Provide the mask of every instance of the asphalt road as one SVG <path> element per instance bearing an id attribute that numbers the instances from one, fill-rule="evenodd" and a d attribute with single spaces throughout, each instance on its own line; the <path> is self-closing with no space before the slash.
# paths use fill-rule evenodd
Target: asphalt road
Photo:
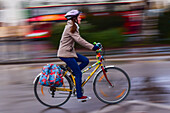
<path id="1" fill-rule="evenodd" d="M 108 109 L 108 106 L 111 110 L 118 105 L 111 106 L 105 104 L 101 102 L 96 98 L 92 89 L 92 78 L 90 81 L 85 87 L 85 95 L 88 95 L 92 97 L 92 99 L 85 103 L 81 103 L 77 102 L 76 98 L 72 97 L 68 102 L 59 108 L 54 108 L 50 109 L 44 106 L 37 101 L 34 95 L 33 90 L 33 85 L 32 83 L 35 77 L 41 70 L 41 67 L 46 64 L 40 63 L 39 64 L 11 65 L 0 66 L 1 69 L 0 74 L 0 113 L 79 113 L 98 112 L 104 109 Z M 145 60 L 124 61 L 120 61 L 112 62 L 110 61 L 106 62 L 106 65 L 114 65 L 121 68 L 126 71 L 131 79 L 132 86 L 131 91 L 129 95 L 125 101 L 119 104 L 118 104 L 119 107 L 122 103 L 127 103 L 130 101 L 144 101 L 148 102 L 164 104 L 166 105 L 170 104 L 170 71 L 169 69 L 170 65 L 170 61 L 163 59 L 159 60 L 147 59 L 149 60 L 143 59 Z M 84 75 L 85 78 L 88 75 Z M 135 109 L 129 109 L 132 111 Z M 119 110 L 114 112 L 117 113 Z M 127 105 L 127 107 L 129 106 L 131 105 Z"/>

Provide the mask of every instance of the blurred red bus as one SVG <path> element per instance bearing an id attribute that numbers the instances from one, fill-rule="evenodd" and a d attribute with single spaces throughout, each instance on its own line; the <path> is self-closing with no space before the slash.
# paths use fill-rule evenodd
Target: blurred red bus
<path id="1" fill-rule="evenodd" d="M 29 33 L 28 32 L 25 36 L 25 38 L 30 39 L 36 39 L 47 38 L 51 36 L 51 31 L 52 23 L 48 22 L 35 22 L 37 23 L 33 23 L 31 28 L 32 28 Z"/>
<path id="2" fill-rule="evenodd" d="M 66 20 L 64 16 L 66 12 L 72 9 L 77 9 L 81 10 L 84 9 L 88 9 L 89 13 L 90 13 L 94 16 L 99 16 L 103 15 L 103 16 L 115 14 L 115 13 L 120 14 L 125 18 L 126 18 L 126 21 L 124 27 L 126 28 L 127 32 L 124 33 L 127 34 L 135 34 L 140 32 L 140 28 L 142 21 L 142 16 L 144 5 L 144 4 L 142 1 L 138 0 L 137 1 L 129 2 L 110 2 L 94 3 L 90 3 L 72 4 L 68 4 L 52 5 L 48 5 L 31 7 L 27 7 L 29 18 L 26 20 L 30 23 L 37 23 L 42 22 L 48 22 L 50 24 L 52 24 L 52 22 L 59 22 L 66 21 Z M 42 24 L 40 28 L 35 30 L 27 34 L 27 38 L 42 38 L 49 37 L 50 35 L 50 26 L 48 29 L 46 26 L 47 23 L 44 24 L 45 25 Z M 86 17 L 82 13 L 81 18 L 83 19 Z M 44 29 L 44 28 L 46 28 L 45 32 Z"/>

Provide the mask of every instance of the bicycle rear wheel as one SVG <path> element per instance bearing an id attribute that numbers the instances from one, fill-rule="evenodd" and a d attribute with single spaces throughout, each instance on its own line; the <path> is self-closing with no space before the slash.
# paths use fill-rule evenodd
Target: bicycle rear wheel
<path id="1" fill-rule="evenodd" d="M 98 99 L 105 103 L 110 104 L 116 104 L 120 102 L 126 98 L 130 90 L 131 84 L 130 85 L 130 80 L 126 72 L 121 69 L 117 67 L 106 67 L 105 69 L 108 80 L 106 79 L 105 75 L 104 75 L 102 70 L 97 74 L 94 80 L 93 85 L 93 89 L 95 94 Z"/>
<path id="2" fill-rule="evenodd" d="M 63 86 L 61 87 L 51 87 L 43 86 L 39 84 L 39 76 L 36 80 L 34 86 L 34 92 L 35 96 L 40 103 L 48 107 L 57 107 L 62 105 L 66 103 L 69 99 L 72 93 L 72 87 L 70 79 L 69 80 L 68 76 L 64 76 L 63 79 Z"/>

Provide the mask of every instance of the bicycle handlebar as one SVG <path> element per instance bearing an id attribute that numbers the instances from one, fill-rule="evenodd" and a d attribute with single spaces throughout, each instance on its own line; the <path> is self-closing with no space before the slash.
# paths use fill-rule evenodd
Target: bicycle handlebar
<path id="1" fill-rule="evenodd" d="M 94 42 L 93 44 L 99 47 L 100 48 L 96 50 L 96 55 L 97 53 L 96 58 L 101 61 L 105 59 L 104 58 L 101 54 L 103 48 L 101 43 L 98 43 Z"/>
<path id="2" fill-rule="evenodd" d="M 101 49 L 103 48 L 101 43 L 97 42 L 99 43 L 94 42 L 93 44 L 99 47 L 98 51 L 99 50 L 103 50 Z M 96 51 L 97 51 L 97 50 L 96 49 Z"/>

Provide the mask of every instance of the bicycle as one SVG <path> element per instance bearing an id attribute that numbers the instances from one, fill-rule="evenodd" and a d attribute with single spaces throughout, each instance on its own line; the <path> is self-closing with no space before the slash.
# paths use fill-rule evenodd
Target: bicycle
<path id="1" fill-rule="evenodd" d="M 104 59 L 105 58 L 101 55 L 102 49 L 102 44 L 100 48 L 96 52 L 96 54 L 97 62 L 92 65 L 83 71 L 82 70 L 82 74 L 88 71 L 94 67 L 97 66 L 85 80 L 82 84 L 82 93 L 84 93 L 83 87 L 100 67 L 102 67 L 101 68 L 96 74 L 93 81 L 93 89 L 94 93 L 99 100 L 107 104 L 116 104 L 122 101 L 126 98 L 129 93 L 131 86 L 130 79 L 128 75 L 125 71 L 120 68 L 116 67 L 112 65 L 110 66 L 106 66 L 102 63 Z M 43 86 L 38 84 L 40 74 L 38 74 L 33 83 L 34 83 L 34 93 L 39 102 L 46 106 L 51 107 L 58 107 L 64 104 L 68 101 L 71 96 L 71 95 L 76 96 L 76 92 L 75 85 L 76 85 L 75 78 L 71 71 L 68 67 L 61 66 L 61 67 L 64 71 L 63 78 L 63 83 L 62 87 L 49 87 Z"/>

